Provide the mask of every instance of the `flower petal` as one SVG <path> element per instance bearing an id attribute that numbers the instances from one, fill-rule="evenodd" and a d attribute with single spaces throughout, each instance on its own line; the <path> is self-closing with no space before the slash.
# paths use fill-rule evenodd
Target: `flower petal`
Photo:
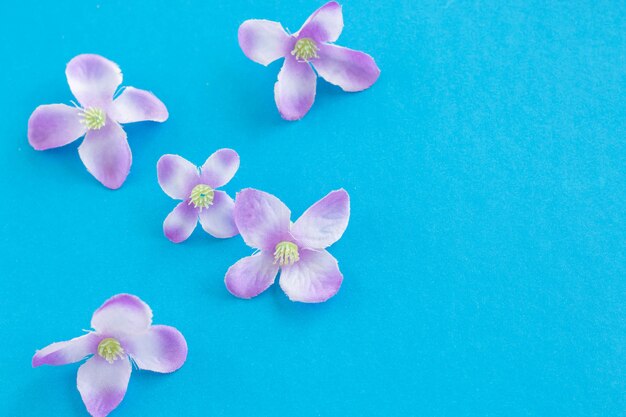
<path id="1" fill-rule="evenodd" d="M 275 98 L 275 102 L 282 117 L 287 120 L 299 120 L 309 111 L 314 101 L 316 92 L 316 74 L 308 63 L 304 62 L 298 62 L 292 55 L 286 57 L 274 88 Z"/>
<path id="2" fill-rule="evenodd" d="M 205 231 L 214 237 L 219 238 L 229 238 L 235 236 L 239 233 L 233 218 L 234 201 L 229 195 L 220 190 L 214 192 L 213 204 L 208 208 L 200 210 L 198 215 L 201 226 Z"/>
<path id="3" fill-rule="evenodd" d="M 184 200 L 175 207 L 166 218 L 163 224 L 163 230 L 166 237 L 171 241 L 175 243 L 179 243 L 184 241 L 193 233 L 198 221 L 198 210 L 192 205 L 190 205 L 188 200 Z"/>
<path id="4" fill-rule="evenodd" d="M 77 386 L 88 412 L 94 417 L 105 417 L 120 404 L 125 395 L 132 370 L 131 362 L 126 358 L 116 360 L 112 363 L 109 363 L 98 355 L 95 355 L 80 367 L 77 374 Z"/>
<path id="5" fill-rule="evenodd" d="M 186 359 L 188 351 L 187 344 L 182 334 L 175 327 L 160 325 L 156 325 L 151 327 L 148 331 L 124 339 L 124 346 L 127 352 L 140 369 L 148 370 L 161 373 L 170 373 L 175 371 L 181 367 Z"/>
<path id="6" fill-rule="evenodd" d="M 283 266 L 280 278 L 280 286 L 292 301 L 312 303 L 323 302 L 336 294 L 340 287 L 343 279 L 336 260 L 332 255 L 325 250 L 319 251 L 305 250 L 300 250 L 300 260 L 293 265 Z"/>
<path id="7" fill-rule="evenodd" d="M 132 161 L 132 156 L 130 148 L 128 144 L 126 134 L 120 125 L 110 119 L 107 118 L 105 126 L 98 130 L 89 130 L 86 135 L 84 140 L 78 149 L 80 157 L 88 171 L 99 181 L 105 186 L 111 189 L 117 189 L 123 184 L 129 172 Z"/>
<path id="8" fill-rule="evenodd" d="M 88 333 L 82 336 L 74 338 L 68 341 L 58 342 L 52 344 L 42 349 L 37 351 L 32 360 L 32 366 L 37 367 L 43 365 L 62 365 L 77 362 L 96 352 L 99 341 L 101 337 L 94 333 Z"/>
<path id="9" fill-rule="evenodd" d="M 296 35 L 299 38 L 310 38 L 318 42 L 335 42 L 339 37 L 343 28 L 343 19 L 341 6 L 336 1 L 331 1 L 321 7 L 310 16 Z"/>
<path id="10" fill-rule="evenodd" d="M 314 60 L 313 64 L 319 75 L 327 81 L 340 87 L 345 91 L 350 92 L 355 92 L 364 90 L 368 88 L 376 82 L 380 74 L 380 70 L 371 56 L 366 53 L 335 45 L 324 44 L 320 45 L 319 58 Z"/>
<path id="11" fill-rule="evenodd" d="M 205 161 L 200 170 L 201 182 L 215 189 L 227 184 L 233 177 L 239 168 L 240 160 L 239 156 L 235 150 L 224 148 L 215 152 Z"/>
<path id="12" fill-rule="evenodd" d="M 282 240 L 289 238 L 290 218 L 290 210 L 279 199 L 272 195 L 255 189 L 248 188 L 237 193 L 234 211 L 234 220 L 241 235 L 247 245 L 255 248 L 264 249 L 273 252 L 276 244 Z"/>
<path id="13" fill-rule="evenodd" d="M 273 284 L 279 268 L 278 264 L 275 264 L 273 257 L 268 253 L 262 251 L 254 255 L 243 258 L 229 268 L 225 277 L 225 283 L 229 292 L 238 297 L 248 299 L 256 296 L 264 291 Z"/>
<path id="14" fill-rule="evenodd" d="M 28 140 L 32 147 L 37 150 L 44 150 L 63 146 L 70 143 L 84 135 L 86 131 L 86 127 L 81 123 L 81 119 L 79 115 L 80 109 L 62 104 L 52 104 L 37 107 L 30 117 L 28 124 Z"/>
<path id="15" fill-rule="evenodd" d="M 260 64 L 267 66 L 272 62 L 286 55 L 290 52 L 293 41 L 289 35 L 284 30 L 281 24 L 277 22 L 266 20 L 258 20 L 254 19 L 243 22 L 240 26 L 238 32 L 238 39 L 241 49 L 248 58 Z"/>
<path id="16" fill-rule="evenodd" d="M 158 181 L 162 189 L 166 194 L 175 199 L 185 199 L 189 197 L 193 188 L 199 183 L 199 173 L 196 166 L 179 155 L 167 154 L 161 157 L 157 164 L 157 171 Z"/>
<path id="17" fill-rule="evenodd" d="M 119 123 L 130 123 L 144 121 L 148 121 L 163 122 L 168 119 L 169 114 L 167 109 L 163 103 L 151 92 L 131 87 L 126 87 L 121 94 L 114 100 L 110 110 L 110 116 Z"/>
<path id="18" fill-rule="evenodd" d="M 117 64 L 101 56 L 93 54 L 83 54 L 75 57 L 67 64 L 66 71 L 66 75 L 71 91 L 83 107 L 98 107 L 107 110 L 113 98 L 114 93 L 122 81 L 122 74 L 120 69 Z"/>
<path id="19" fill-rule="evenodd" d="M 350 201 L 348 193 L 345 190 L 341 189 L 330 193 L 306 210 L 303 214 L 293 225 L 291 231 L 296 240 L 304 247 L 312 249 L 323 249 L 335 243 L 343 234 L 348 224 L 350 213 Z"/>
<path id="20" fill-rule="evenodd" d="M 94 312 L 91 322 L 91 327 L 102 334 L 107 334 L 111 333 L 114 336 L 120 334 L 130 334 L 142 332 L 149 328 L 152 322 L 152 312 L 149 306 L 136 296 L 128 294 L 118 294 L 107 300 L 99 309 Z"/>

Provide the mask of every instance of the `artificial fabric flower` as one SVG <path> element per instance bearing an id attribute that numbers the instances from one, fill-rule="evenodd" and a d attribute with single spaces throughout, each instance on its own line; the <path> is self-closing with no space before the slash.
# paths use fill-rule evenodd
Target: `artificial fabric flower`
<path id="1" fill-rule="evenodd" d="M 114 95 L 122 80 L 122 74 L 118 65 L 101 56 L 92 54 L 83 54 L 71 59 L 66 68 L 66 76 L 70 89 L 80 105 L 70 106 L 62 104 L 41 105 L 35 109 L 28 122 L 28 141 L 35 150 L 45 150 L 66 145 L 85 135 L 85 138 L 78 149 L 79 155 L 87 170 L 99 181 L 108 188 L 117 189 L 123 184 L 130 170 L 132 157 L 126 134 L 120 124 L 144 121 L 153 121 L 162 122 L 168 119 L 168 112 L 164 104 L 150 92 L 127 86 L 114 100 Z"/>
<path id="2" fill-rule="evenodd" d="M 187 239 L 191 234 L 199 221 L 203 229 L 208 233 L 217 238 L 228 238 L 237 235 L 238 231 L 233 220 L 234 201 L 228 194 L 216 189 L 228 183 L 232 179 L 239 167 L 239 156 L 233 149 L 220 149 L 211 155 L 201 167 L 197 167 L 193 164 L 180 156 L 170 154 L 162 155 L 157 164 L 157 171 L 158 181 L 163 191 L 173 199 L 182 200 L 166 218 L 163 224 L 164 233 L 168 239 L 175 243 L 179 243 Z"/>
<path id="3" fill-rule="evenodd" d="M 171 373 L 180 368 L 186 360 L 188 348 L 183 335 L 173 327 L 161 325 L 152 325 L 152 312 L 149 306 L 137 297 L 129 294 L 119 294 L 106 301 L 92 316 L 91 326 L 94 330 L 82 336 L 67 341 L 54 343 L 36 352 L 32 360 L 32 367 L 44 365 L 61 365 L 78 362 L 87 357 L 92 356 L 79 367 L 77 375 L 77 387 L 88 412 L 94 417 L 104 417 L 117 407 L 125 396 L 133 364 L 139 369 L 162 373 Z"/>
<path id="4" fill-rule="evenodd" d="M 309 111 L 314 101 L 316 92 L 316 73 L 327 81 L 340 87 L 346 92 L 355 92 L 367 89 L 378 79 L 380 71 L 372 57 L 368 54 L 332 44 L 337 40 L 343 30 L 343 19 L 341 6 L 337 2 L 331 1 L 320 8 L 309 17 L 299 31 L 292 35 L 288 34 L 278 22 L 266 20 L 247 20 L 240 27 L 238 33 L 239 44 L 245 55 L 253 61 L 266 66 L 280 58 L 285 58 L 283 65 L 274 88 L 275 102 L 282 117 L 287 120 L 299 120 Z"/>
<path id="5" fill-rule="evenodd" d="M 290 210 L 276 196 L 254 189 L 245 189 L 237 194 L 234 212 L 235 222 L 246 244 L 259 252 L 236 262 L 227 272 L 225 278 L 226 287 L 234 295 L 241 298 L 251 298 L 266 290 L 274 281 L 280 268 L 280 286 L 292 301 L 315 303 L 325 301 L 337 293 L 343 279 L 336 259 L 325 249 L 340 238 L 348 225 L 350 210 L 349 194 L 342 189 L 330 193 L 306 210 L 294 224 L 290 220 Z"/>

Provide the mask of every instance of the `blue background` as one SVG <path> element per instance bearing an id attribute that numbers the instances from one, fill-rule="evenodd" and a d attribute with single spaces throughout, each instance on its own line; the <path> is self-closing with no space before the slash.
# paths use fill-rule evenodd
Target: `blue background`
<path id="1" fill-rule="evenodd" d="M 620 1 L 343 1 L 346 26 L 338 43 L 372 54 L 383 71 L 379 82 L 369 91 L 350 95 L 320 80 L 315 106 L 300 123 L 281 121 L 273 102 L 273 85 L 281 63 L 265 68 L 248 60 L 238 48 L 237 26 L 247 18 L 277 19 L 293 32 L 321 2 L 308 0 L 242 1 L 24 1 L 4 4 L 0 36 L 2 92 L 0 134 L 1 176 L 0 277 L 0 416 L 87 416 L 74 383 L 77 366 L 30 368 L 34 350 L 79 335 L 89 324 L 91 314 L 105 299 L 121 291 L 137 294 L 153 307 L 156 323 L 175 325 L 185 334 L 190 348 L 187 364 L 171 376 L 135 371 L 118 416 L 626 416 L 626 223 L 626 70 L 625 3 Z M 231 195 L 249 185 L 275 194 L 290 206 L 295 217 L 330 190 L 345 187 L 352 197 L 352 216 L 345 236 L 331 248 L 346 278 L 338 295 L 322 305 L 291 304 L 277 285 L 252 301 L 235 299 L 224 289 L 223 276 L 230 265 L 251 252 L 239 238 L 216 240 L 198 230 L 187 242 L 176 246 L 162 236 L 162 221 L 175 204 L 158 188 L 155 164 L 163 153 L 177 153 L 198 164 L 220 147 L 232 147 L 241 154 L 241 169 L 226 189 Z M 108 191 L 86 172 L 75 150 L 80 141 L 57 150 L 36 153 L 27 143 L 27 119 L 37 105 L 72 100 L 64 75 L 65 65 L 75 54 L 96 52 L 118 62 L 125 74 L 124 84 L 152 90 L 166 103 L 172 117 L 165 123 L 126 126 L 134 158 L 131 174 L 120 191 Z"/>

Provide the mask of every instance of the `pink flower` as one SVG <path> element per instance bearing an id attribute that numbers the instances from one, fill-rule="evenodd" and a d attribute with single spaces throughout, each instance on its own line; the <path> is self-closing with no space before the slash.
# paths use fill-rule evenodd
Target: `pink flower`
<path id="1" fill-rule="evenodd" d="M 182 334 L 173 327 L 161 325 L 152 325 L 152 312 L 149 306 L 137 297 L 129 294 L 120 294 L 108 299 L 93 315 L 90 326 L 96 330 L 68 341 L 54 343 L 36 352 L 32 360 L 32 367 L 44 365 L 61 365 L 77 362 L 87 357 L 92 356 L 78 368 L 77 386 L 83 401 L 89 413 L 94 417 L 104 417 L 119 405 L 125 395 L 132 368 L 131 360 L 140 369 L 163 373 L 172 373 L 182 366 L 187 356 L 187 344 Z"/>
<path id="2" fill-rule="evenodd" d="M 164 235 L 174 243 L 179 243 L 187 239 L 191 234 L 199 221 L 203 229 L 208 233 L 217 238 L 228 238 L 237 235 L 238 231 L 233 220 L 233 214 L 234 202 L 230 196 L 223 191 L 216 190 L 230 181 L 237 171 L 239 166 L 239 156 L 233 149 L 220 149 L 211 155 L 203 165 L 199 168 L 180 156 L 169 154 L 162 156 L 157 163 L 157 171 L 158 181 L 164 192 L 174 199 L 182 200 L 167 217 L 163 224 Z"/>
<path id="3" fill-rule="evenodd" d="M 122 80 L 121 70 L 116 64 L 98 55 L 84 54 L 74 58 L 67 64 L 66 75 L 70 89 L 82 107 L 60 104 L 42 105 L 36 108 L 28 121 L 28 141 L 37 150 L 44 150 L 66 145 L 85 135 L 85 138 L 78 149 L 79 155 L 88 171 L 99 181 L 108 188 L 117 189 L 123 184 L 130 170 L 132 158 L 126 135 L 120 124 L 151 120 L 161 122 L 167 120 L 168 112 L 164 104 L 150 92 L 127 86 L 117 98 L 113 99 L 115 93 Z"/>
<path id="4" fill-rule="evenodd" d="M 237 194 L 234 212 L 235 222 L 246 244 L 259 252 L 236 262 L 226 273 L 225 280 L 226 287 L 234 295 L 241 298 L 251 298 L 266 290 L 274 281 L 279 269 L 281 269 L 280 286 L 292 301 L 309 302 L 324 302 L 338 292 L 343 279 L 336 260 L 326 249 L 340 238 L 348 225 L 350 210 L 349 194 L 342 189 L 330 193 L 310 207 L 294 224 L 290 220 L 290 210 L 276 197 L 267 193 L 253 189 L 245 189 Z"/>
<path id="5" fill-rule="evenodd" d="M 279 112 L 285 120 L 300 120 L 309 110 L 313 104 L 316 92 L 316 76 L 313 66 L 319 76 L 349 92 L 361 91 L 370 87 L 378 79 L 380 71 L 372 57 L 364 53 L 331 44 L 339 38 L 343 28 L 343 20 L 341 6 L 332 0 L 313 13 L 306 21 L 300 30 L 293 35 L 289 35 L 278 22 L 266 20 L 247 20 L 239 27 L 238 38 L 240 46 L 246 56 L 256 62 L 266 66 L 280 58 L 286 58 L 283 65 L 274 88 L 275 99 Z"/>

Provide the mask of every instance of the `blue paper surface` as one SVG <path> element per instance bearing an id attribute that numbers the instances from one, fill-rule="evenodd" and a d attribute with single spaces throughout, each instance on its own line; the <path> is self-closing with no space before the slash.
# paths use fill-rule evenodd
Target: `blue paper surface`
<path id="1" fill-rule="evenodd" d="M 302 122 L 281 121 L 273 101 L 273 85 L 281 63 L 265 68 L 247 59 L 237 45 L 237 26 L 247 18 L 277 19 L 293 32 L 322 1 L 225 1 L 24 1 L 5 3 L 0 33 L 2 96 L 0 107 L 1 212 L 0 235 L 0 416 L 87 416 L 74 382 L 78 365 L 30 369 L 34 350 L 82 334 L 95 308 L 117 292 L 135 293 L 152 306 L 156 323 L 175 325 L 187 338 L 190 353 L 183 369 L 169 376 L 134 371 L 125 400 L 112 416 L 590 416 L 626 416 L 626 248 L 626 81 L 625 2 L 616 1 L 344 1 L 345 30 L 337 43 L 372 54 L 383 72 L 376 86 L 362 93 L 349 94 L 320 80 L 315 105 Z M 162 221 L 176 203 L 162 192 L 156 181 L 156 162 L 163 153 L 177 153 L 200 165 L 213 150 L 231 146 L 241 155 L 241 169 L 226 191 L 255 187 L 277 195 L 293 210 L 294 218 L 329 191 L 342 187 L 351 194 L 352 216 L 345 236 L 330 249 L 346 278 L 338 295 L 322 305 L 292 304 L 276 285 L 252 301 L 235 299 L 226 290 L 222 279 L 229 266 L 252 251 L 238 238 L 217 241 L 198 229 L 187 242 L 175 246 L 162 235 Z M 120 64 L 125 84 L 153 91 L 169 108 L 170 118 L 165 124 L 147 123 L 126 126 L 133 155 L 132 173 L 120 191 L 108 191 L 86 172 L 75 150 L 80 141 L 57 150 L 36 152 L 26 139 L 28 117 L 38 104 L 68 103 L 72 98 L 64 76 L 65 63 L 79 53 L 98 53 Z"/>

